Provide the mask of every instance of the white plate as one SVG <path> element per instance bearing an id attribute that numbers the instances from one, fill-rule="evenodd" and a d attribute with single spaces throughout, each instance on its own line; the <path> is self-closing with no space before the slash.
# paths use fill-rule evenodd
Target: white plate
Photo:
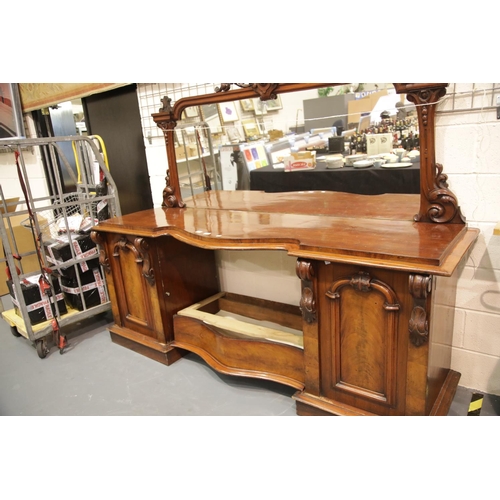
<path id="1" fill-rule="evenodd" d="M 360 160 L 362 161 L 357 161 L 353 163 L 353 167 L 356 168 L 365 168 L 369 167 L 373 165 L 373 160 Z"/>
<path id="2" fill-rule="evenodd" d="M 413 165 L 411 162 L 403 162 L 401 163 L 386 163 L 382 165 L 381 164 L 381 168 L 404 168 L 409 167 Z"/>

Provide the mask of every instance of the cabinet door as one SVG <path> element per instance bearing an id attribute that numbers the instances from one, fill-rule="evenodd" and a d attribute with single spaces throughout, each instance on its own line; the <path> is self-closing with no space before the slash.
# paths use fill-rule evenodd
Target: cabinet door
<path id="1" fill-rule="evenodd" d="M 115 313 L 115 322 L 120 326 L 153 338 L 161 342 L 165 341 L 162 325 L 156 279 L 153 263 L 157 261 L 155 248 L 148 239 L 139 237 L 124 235 L 108 235 L 108 256 L 113 278 L 113 290 L 110 290 L 111 300 L 118 309 L 118 319 Z"/>
<path id="2" fill-rule="evenodd" d="M 327 398 L 381 415 L 404 414 L 408 336 L 407 315 L 409 308 L 407 289 L 408 274 L 374 269 L 363 269 L 352 266 L 323 264 L 320 268 L 319 299 L 321 303 L 320 312 L 321 394 Z"/>
<path id="3" fill-rule="evenodd" d="M 195 247 L 180 241 L 170 236 L 166 236 L 156 239 L 156 256 L 158 260 L 157 279 L 161 297 L 160 306 L 162 310 L 166 341 L 174 341 L 173 317 L 180 310 L 216 294 L 219 290 L 214 251 Z"/>

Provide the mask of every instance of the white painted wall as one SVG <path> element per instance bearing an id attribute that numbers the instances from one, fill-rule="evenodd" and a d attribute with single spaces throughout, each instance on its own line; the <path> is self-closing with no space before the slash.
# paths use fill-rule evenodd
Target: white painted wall
<path id="1" fill-rule="evenodd" d="M 496 110 L 481 110 L 481 106 L 487 107 L 491 105 L 491 96 L 482 96 L 478 89 L 482 86 L 475 83 L 475 92 L 471 95 L 472 84 L 456 84 L 456 92 L 465 92 L 464 96 L 455 100 L 454 107 L 463 111 L 445 112 L 453 107 L 451 99 L 440 105 L 436 126 L 436 161 L 443 164 L 450 188 L 456 195 L 469 225 L 480 229 L 480 236 L 469 258 L 459 275 L 455 314 L 455 325 L 452 356 L 452 368 L 462 374 L 460 385 L 500 396 L 500 236 L 493 235 L 493 230 L 500 218 L 500 124 L 496 117 Z M 485 89 L 491 88 L 491 84 L 484 84 Z M 464 111 L 473 107 L 476 111 Z"/>

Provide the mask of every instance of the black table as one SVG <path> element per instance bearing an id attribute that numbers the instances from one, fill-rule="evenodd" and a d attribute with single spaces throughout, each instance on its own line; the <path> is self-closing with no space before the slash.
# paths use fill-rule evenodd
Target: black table
<path id="1" fill-rule="evenodd" d="M 420 194 L 420 163 L 414 163 L 411 167 L 399 168 L 385 168 L 372 166 L 367 168 L 344 167 L 337 169 L 327 169 L 325 162 L 318 161 L 315 169 L 289 172 L 285 172 L 283 168 L 264 167 L 250 171 L 250 189 L 269 192 L 306 191 L 334 191 L 372 195 L 388 193 Z"/>

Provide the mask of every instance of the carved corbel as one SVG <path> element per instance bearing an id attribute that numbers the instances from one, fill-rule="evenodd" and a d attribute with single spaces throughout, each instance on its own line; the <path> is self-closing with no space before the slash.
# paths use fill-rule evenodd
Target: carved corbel
<path id="1" fill-rule="evenodd" d="M 409 322 L 409 334 L 411 343 L 415 346 L 418 347 L 422 345 L 428 341 L 429 333 L 427 315 L 425 307 L 427 297 L 432 289 L 432 276 L 410 275 L 409 280 L 409 291 L 414 300 L 414 305 Z"/>
<path id="2" fill-rule="evenodd" d="M 129 241 L 126 237 L 122 237 L 113 245 L 113 257 L 120 258 L 120 250 L 129 250 L 134 254 L 135 262 L 142 265 L 142 271 L 143 277 L 147 280 L 150 285 L 154 285 L 155 280 L 154 275 L 154 271 L 150 263 L 149 250 L 149 246 L 147 242 L 144 238 L 135 238 L 133 243 Z"/>
<path id="3" fill-rule="evenodd" d="M 155 279 L 154 275 L 154 271 L 151 265 L 149 254 L 149 245 L 147 241 L 143 238 L 137 237 L 134 241 L 134 245 L 138 252 L 141 258 L 142 262 L 142 273 L 144 277 L 150 285 L 154 285 Z"/>
<path id="4" fill-rule="evenodd" d="M 314 269 L 311 262 L 300 259 L 298 259 L 296 263 L 296 273 L 302 283 L 302 290 L 300 302 L 300 308 L 304 320 L 309 324 L 313 323 L 317 320 L 316 305 L 316 301 L 313 282 L 314 274 Z"/>
<path id="5" fill-rule="evenodd" d="M 90 237 L 93 242 L 97 245 L 99 252 L 99 263 L 108 275 L 111 272 L 109 260 L 106 253 L 105 242 L 104 238 L 103 238 L 102 234 L 96 231 L 91 231 Z"/>

